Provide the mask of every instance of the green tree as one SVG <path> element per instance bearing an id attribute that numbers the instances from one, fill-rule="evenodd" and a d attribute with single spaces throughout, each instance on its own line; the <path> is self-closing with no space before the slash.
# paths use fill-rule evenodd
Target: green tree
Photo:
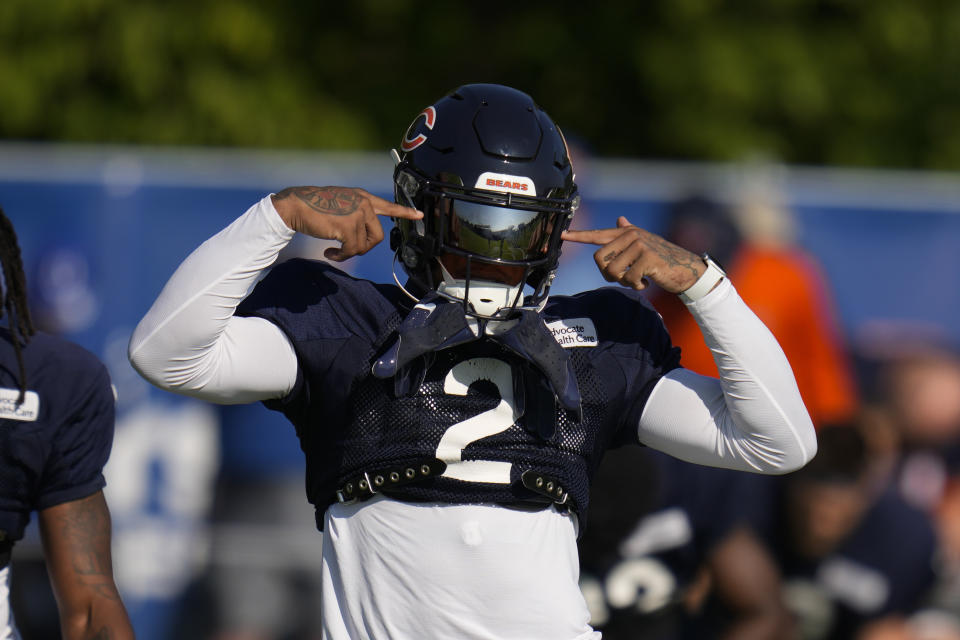
<path id="1" fill-rule="evenodd" d="M 451 88 L 467 82 L 502 82 L 528 90 L 566 130 L 597 154 L 657 158 L 727 160 L 758 152 L 795 163 L 959 169 L 960 161 L 960 4 L 946 0 L 661 0 L 595 3 L 439 3 L 422 0 L 363 0 L 336 4 L 290 0 L 4 0 L 0 5 L 0 131 L 3 138 L 157 144 L 224 145 L 285 148 L 372 149 L 392 147 L 419 109 Z"/>

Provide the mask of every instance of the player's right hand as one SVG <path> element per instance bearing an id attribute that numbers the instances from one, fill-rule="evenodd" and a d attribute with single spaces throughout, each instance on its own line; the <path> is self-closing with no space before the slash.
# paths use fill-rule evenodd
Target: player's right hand
<path id="1" fill-rule="evenodd" d="M 668 292 L 678 293 L 691 287 L 706 269 L 706 264 L 701 257 L 668 241 L 657 235 L 630 223 L 626 217 L 619 216 L 616 228 L 588 230 L 568 230 L 561 235 L 564 240 L 601 246 L 593 255 L 598 268 L 605 279 L 638 290 L 646 288 L 650 280 Z"/>
<path id="2" fill-rule="evenodd" d="M 340 248 L 329 248 L 325 250 L 325 258 L 336 261 L 343 261 L 352 256 L 366 253 L 385 237 L 378 215 L 415 220 L 423 217 L 422 213 L 414 209 L 390 202 L 359 188 L 331 186 L 324 187 L 301 186 L 286 188 L 271 197 L 279 215 L 292 230 L 318 238 L 335 240 L 341 243 Z"/>

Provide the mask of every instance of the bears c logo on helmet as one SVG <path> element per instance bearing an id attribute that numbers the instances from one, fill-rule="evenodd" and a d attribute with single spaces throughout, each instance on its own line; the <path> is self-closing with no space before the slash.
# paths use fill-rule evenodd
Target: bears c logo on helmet
<path id="1" fill-rule="evenodd" d="M 436 120 L 436 110 L 433 106 L 429 106 L 422 111 L 415 119 L 408 129 L 407 133 L 401 143 L 401 149 L 405 152 L 410 152 L 426 142 L 427 136 L 421 132 L 414 137 L 411 137 L 418 120 L 424 116 L 426 128 L 432 130 Z"/>

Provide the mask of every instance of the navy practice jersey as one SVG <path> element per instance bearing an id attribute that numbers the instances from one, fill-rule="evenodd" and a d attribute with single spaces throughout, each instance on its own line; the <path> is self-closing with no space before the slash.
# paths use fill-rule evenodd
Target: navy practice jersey
<path id="1" fill-rule="evenodd" d="M 89 496 L 105 486 L 102 469 L 109 456 L 114 430 L 115 399 L 106 368 L 95 356 L 77 345 L 56 337 L 40 333 L 34 335 L 23 349 L 28 389 L 23 403 L 18 405 L 19 385 L 19 369 L 9 331 L 0 327 L 0 540 L 15 541 L 22 537 L 31 512 Z"/>
<path id="2" fill-rule="evenodd" d="M 712 552 L 738 525 L 746 525 L 753 520 L 756 506 L 748 473 L 691 464 L 650 449 L 621 449 L 608 456 L 594 481 L 591 525 L 579 542 L 582 572 L 581 584 L 591 605 L 592 625 L 602 631 L 605 639 L 698 637 L 713 637 L 713 632 L 692 631 L 680 605 L 680 599 Z"/>
<path id="3" fill-rule="evenodd" d="M 294 389 L 284 399 L 265 402 L 268 407 L 283 411 L 296 428 L 307 463 L 307 494 L 320 516 L 335 499 L 336 491 L 365 472 L 391 467 L 401 474 L 423 468 L 423 462 L 437 458 L 448 464 L 444 473 L 392 488 L 388 479 L 378 490 L 397 499 L 412 501 L 517 504 L 547 500 L 521 483 L 521 473 L 532 471 L 566 490 L 568 502 L 583 520 L 588 508 L 590 479 L 606 449 L 637 440 L 638 421 L 649 393 L 663 374 L 678 366 L 679 350 L 673 347 L 658 315 L 638 292 L 616 286 L 572 296 L 552 298 L 541 315 L 559 344 L 570 353 L 582 401 L 580 413 L 557 407 L 551 394 L 547 403 L 529 391 L 537 387 L 530 378 L 541 374 L 492 339 L 485 338 L 428 354 L 414 367 L 415 383 L 406 390 L 394 379 L 380 379 L 371 374 L 372 363 L 396 340 L 396 329 L 412 306 L 398 287 L 355 279 L 324 263 L 293 259 L 274 268 L 239 307 L 238 315 L 266 317 L 290 337 L 300 364 Z"/>

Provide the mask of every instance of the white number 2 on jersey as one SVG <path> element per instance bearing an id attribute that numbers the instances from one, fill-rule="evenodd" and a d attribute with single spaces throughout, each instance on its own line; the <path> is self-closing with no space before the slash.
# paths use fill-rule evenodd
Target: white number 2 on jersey
<path id="1" fill-rule="evenodd" d="M 448 465 L 442 476 L 465 481 L 509 484 L 512 463 L 497 461 L 474 460 L 462 461 L 462 450 L 472 442 L 505 431 L 519 418 L 514 402 L 512 372 L 510 367 L 506 362 L 492 358 L 474 358 L 458 363 L 449 371 L 444 381 L 444 392 L 451 395 L 466 396 L 470 385 L 481 380 L 488 380 L 495 385 L 501 398 L 499 404 L 492 409 L 455 424 L 448 428 L 441 438 L 436 451 L 436 456 Z"/>

